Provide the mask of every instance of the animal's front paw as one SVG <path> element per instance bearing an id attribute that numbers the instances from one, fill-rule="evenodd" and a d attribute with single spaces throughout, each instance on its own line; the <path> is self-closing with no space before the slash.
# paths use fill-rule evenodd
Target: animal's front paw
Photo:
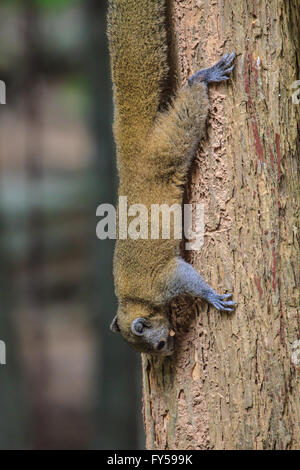
<path id="1" fill-rule="evenodd" d="M 210 294 L 207 299 L 209 303 L 211 303 L 217 310 L 224 311 L 234 311 L 234 308 L 236 305 L 235 301 L 225 300 L 233 296 L 230 294 L 220 295 L 216 293 L 213 294 Z"/>
<path id="2" fill-rule="evenodd" d="M 230 74 L 234 68 L 234 64 L 233 63 L 236 55 L 234 52 L 230 54 L 225 54 L 222 59 L 213 66 L 209 68 L 201 70 L 192 76 L 189 80 L 190 85 L 195 82 L 203 82 L 206 84 L 223 81 L 229 79 Z"/>

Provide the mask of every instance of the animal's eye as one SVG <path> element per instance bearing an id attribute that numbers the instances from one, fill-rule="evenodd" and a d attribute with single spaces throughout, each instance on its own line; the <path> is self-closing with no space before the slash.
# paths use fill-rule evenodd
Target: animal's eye
<path id="1" fill-rule="evenodd" d="M 138 333 L 142 333 L 144 329 L 144 324 L 143 326 L 142 322 L 137 322 L 135 325 L 135 331 Z"/>
<path id="2" fill-rule="evenodd" d="M 160 341 L 157 346 L 157 350 L 159 351 L 162 350 L 165 345 L 165 341 Z"/>
<path id="3" fill-rule="evenodd" d="M 142 336 L 144 333 L 145 328 L 149 328 L 151 327 L 151 323 L 146 319 L 141 317 L 133 321 L 131 325 L 131 330 L 134 335 Z"/>

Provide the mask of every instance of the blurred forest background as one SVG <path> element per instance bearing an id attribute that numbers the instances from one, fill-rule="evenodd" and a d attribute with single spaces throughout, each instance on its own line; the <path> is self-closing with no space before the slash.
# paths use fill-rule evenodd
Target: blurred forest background
<path id="1" fill-rule="evenodd" d="M 113 242 L 96 239 L 96 207 L 102 203 L 116 203 L 115 154 L 112 137 L 112 95 L 106 37 L 106 2 L 97 0 L 0 0 L 0 79 L 6 83 L 6 105 L 0 105 L 0 320 L 0 340 L 6 341 L 6 365 L 0 365 L 0 449 L 138 449 L 144 446 L 141 419 L 140 372 L 139 356 L 108 330 L 116 309 L 112 276 L 112 258 Z"/>

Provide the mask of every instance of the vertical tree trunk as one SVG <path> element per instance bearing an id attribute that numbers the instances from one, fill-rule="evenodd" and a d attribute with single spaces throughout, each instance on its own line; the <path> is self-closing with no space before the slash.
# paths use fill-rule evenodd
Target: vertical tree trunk
<path id="1" fill-rule="evenodd" d="M 148 449 L 281 449 L 300 448 L 299 366 L 300 362 L 299 299 L 299 207 L 300 105 L 292 102 L 292 83 L 300 77 L 300 16 L 298 0 L 171 0 L 174 4 L 174 22 L 178 45 L 178 59 L 183 81 L 198 69 L 213 64 L 224 52 L 237 51 L 236 69 L 229 83 L 210 88 L 211 106 L 207 136 L 194 163 L 187 195 L 189 201 L 205 204 L 205 243 L 201 251 L 187 253 L 186 257 L 217 291 L 233 291 L 238 307 L 233 315 L 221 314 L 204 303 L 178 303 L 172 311 L 178 326 L 176 354 L 163 360 L 143 355 L 144 416 Z M 183 316 L 190 318 L 189 325 L 182 326 Z"/>

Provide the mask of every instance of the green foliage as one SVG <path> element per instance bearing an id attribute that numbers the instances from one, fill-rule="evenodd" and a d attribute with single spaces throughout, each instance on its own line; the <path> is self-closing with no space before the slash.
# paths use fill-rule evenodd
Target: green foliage
<path id="1" fill-rule="evenodd" d="M 72 4 L 78 3 L 78 0 L 35 0 L 35 2 L 39 7 L 44 8 L 62 8 L 68 6 Z"/>
<path id="2" fill-rule="evenodd" d="M 33 3 L 38 7 L 42 9 L 54 9 L 67 7 L 77 3 L 82 0 L 33 0 Z M 24 6 L 24 0 L 1 0 L 1 3 L 10 4 L 10 6 Z"/>

